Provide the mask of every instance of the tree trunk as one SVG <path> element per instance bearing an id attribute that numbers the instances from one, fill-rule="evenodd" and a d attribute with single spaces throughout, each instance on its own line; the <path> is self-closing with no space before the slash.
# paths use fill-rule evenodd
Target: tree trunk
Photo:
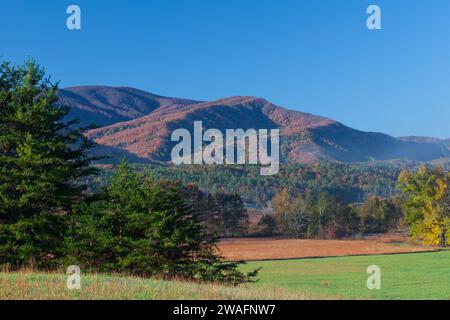
<path id="1" fill-rule="evenodd" d="M 447 232 L 448 231 L 444 228 L 442 231 L 440 236 L 441 240 L 441 246 L 446 248 L 447 247 L 448 247 L 446 236 Z"/>

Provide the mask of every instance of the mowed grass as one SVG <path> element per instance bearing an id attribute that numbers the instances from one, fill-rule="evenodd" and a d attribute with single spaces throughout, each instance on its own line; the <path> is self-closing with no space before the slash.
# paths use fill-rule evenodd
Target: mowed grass
<path id="1" fill-rule="evenodd" d="M 389 255 L 362 256 L 348 257 L 268 261 L 250 262 L 242 269 L 247 270 L 258 267 L 262 267 L 256 287 L 261 286 L 275 288 L 282 288 L 296 292 L 304 292 L 331 297 L 335 296 L 352 299 L 450 299 L 450 251 L 441 251 L 439 252 Z M 367 285 L 367 266 L 376 265 L 381 268 L 381 290 L 368 290 Z"/>
<path id="2" fill-rule="evenodd" d="M 251 285 L 232 287 L 210 284 L 203 284 L 178 281 L 167 281 L 152 279 L 144 279 L 133 277 L 123 277 L 115 275 L 81 275 L 81 290 L 67 290 L 66 285 L 67 278 L 64 274 L 48 273 L 37 273 L 29 271 L 10 273 L 0 273 L 0 300 L 7 300 L 128 300 L 204 300 L 208 299 L 215 300 L 228 300 L 283 299 L 287 300 L 322 299 L 326 297 L 298 292 L 291 292 L 285 289 L 275 289 L 257 288 Z"/>

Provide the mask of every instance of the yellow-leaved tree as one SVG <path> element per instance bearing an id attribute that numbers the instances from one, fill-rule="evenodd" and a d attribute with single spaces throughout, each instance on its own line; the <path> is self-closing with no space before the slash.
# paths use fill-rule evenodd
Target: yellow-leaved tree
<path id="1" fill-rule="evenodd" d="M 405 221 L 410 227 L 411 236 L 415 239 L 420 239 L 427 245 L 447 247 L 450 243 L 450 174 L 440 167 L 430 168 L 423 165 L 415 172 L 409 172 L 405 171 L 400 174 L 398 181 L 398 186 L 402 192 L 402 198 L 405 211 Z"/>

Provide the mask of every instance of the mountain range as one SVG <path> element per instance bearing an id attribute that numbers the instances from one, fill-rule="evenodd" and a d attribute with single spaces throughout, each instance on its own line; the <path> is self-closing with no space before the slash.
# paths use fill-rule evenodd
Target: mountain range
<path id="1" fill-rule="evenodd" d="M 221 129 L 280 129 L 280 158 L 283 163 L 311 163 L 321 160 L 344 162 L 361 162 L 375 160 L 389 160 L 402 159 L 428 161 L 450 157 L 450 141 L 424 137 L 406 137 L 396 138 L 386 134 L 356 130 L 334 120 L 311 114 L 287 109 L 271 103 L 261 98 L 240 96 L 205 102 L 187 99 L 164 97 L 127 87 L 83 86 L 60 89 L 58 103 L 72 107 L 68 118 L 76 118 L 80 120 L 80 126 L 95 124 L 97 128 L 88 130 L 86 135 L 97 144 L 95 152 L 99 154 L 110 154 L 114 160 L 125 156 L 132 161 L 145 162 L 149 161 L 168 162 L 173 144 L 170 139 L 172 131 L 179 128 L 192 129 L 194 121 L 203 121 L 203 129 L 214 128 Z"/>

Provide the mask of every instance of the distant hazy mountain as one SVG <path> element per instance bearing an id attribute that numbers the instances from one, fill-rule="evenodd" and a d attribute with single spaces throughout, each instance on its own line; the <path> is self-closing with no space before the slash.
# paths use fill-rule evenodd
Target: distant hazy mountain
<path id="1" fill-rule="evenodd" d="M 421 136 L 408 136 L 404 137 L 399 137 L 398 139 L 402 141 L 411 142 L 425 143 L 436 144 L 444 143 L 446 140 L 441 139 L 437 138 Z"/>
<path id="2" fill-rule="evenodd" d="M 102 127 L 88 132 L 88 136 L 97 143 L 104 146 L 123 151 L 140 159 L 169 161 L 173 144 L 170 140 L 171 132 L 178 128 L 192 129 L 194 121 L 203 121 L 204 129 L 213 128 L 223 129 L 279 128 L 281 133 L 281 158 L 283 162 L 308 163 L 323 159 L 344 162 L 357 162 L 361 161 L 401 159 L 428 161 L 450 156 L 448 147 L 449 143 L 428 138 L 413 137 L 397 138 L 381 133 L 365 132 L 353 129 L 333 120 L 311 114 L 285 109 L 260 98 L 250 97 L 232 97 L 210 102 L 200 102 L 184 99 L 162 97 L 131 88 L 91 87 L 78 87 L 61 90 L 61 102 L 72 107 L 71 117 L 79 117 L 83 124 L 94 122 Z"/>

